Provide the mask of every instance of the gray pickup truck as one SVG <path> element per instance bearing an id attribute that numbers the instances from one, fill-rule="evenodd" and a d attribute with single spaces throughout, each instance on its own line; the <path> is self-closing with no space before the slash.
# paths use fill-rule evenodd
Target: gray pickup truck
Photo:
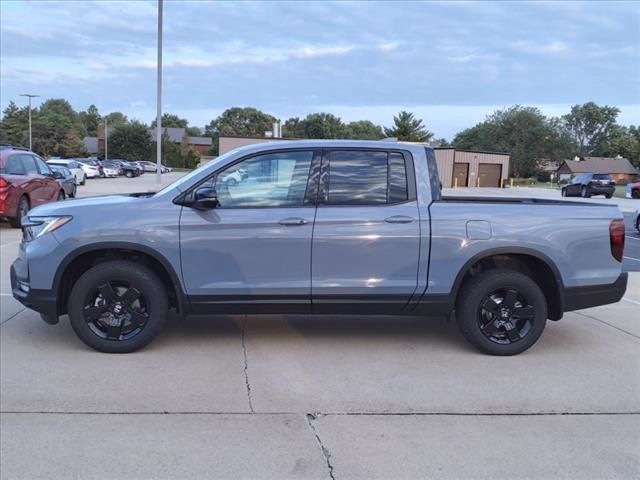
<path id="1" fill-rule="evenodd" d="M 615 206 L 550 200 L 501 198 L 442 198 L 434 151 L 421 145 L 368 141 L 282 141 L 235 149 L 154 194 L 118 195 L 60 202 L 34 208 L 23 221 L 23 236 L 19 256 L 11 268 L 12 294 L 23 304 L 41 313 L 43 320 L 53 325 L 66 313 L 74 330 L 84 343 L 103 352 L 129 352 L 147 345 L 160 331 L 172 307 L 179 315 L 224 313 L 371 314 L 430 316 L 455 316 L 460 331 L 471 344 L 488 354 L 511 355 L 524 351 L 538 340 L 548 319 L 558 320 L 568 311 L 617 302 L 625 293 L 627 277 L 621 270 L 625 232 L 622 213 Z"/>

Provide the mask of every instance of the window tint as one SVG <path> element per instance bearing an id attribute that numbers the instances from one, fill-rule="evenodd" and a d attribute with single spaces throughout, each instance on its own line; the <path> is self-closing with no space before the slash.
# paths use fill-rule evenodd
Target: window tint
<path id="1" fill-rule="evenodd" d="M 407 201 L 408 197 L 407 175 L 406 171 L 405 160 L 402 154 L 398 153 L 390 153 L 389 158 L 389 186 L 388 203 L 392 204 Z"/>
<path id="2" fill-rule="evenodd" d="M 331 151 L 329 159 L 328 199 L 328 205 L 364 205 L 387 204 L 387 187 L 388 183 L 387 158 L 387 152 L 351 151 Z"/>
<path id="3" fill-rule="evenodd" d="M 34 159 L 31 155 L 27 155 L 23 154 L 24 155 L 20 155 L 23 166 L 27 175 L 38 174 L 38 172 Z"/>
<path id="4" fill-rule="evenodd" d="M 22 161 L 21 160 L 22 155 L 11 155 L 8 159 L 2 173 L 14 175 L 24 175 L 26 172 Z"/>
<path id="5" fill-rule="evenodd" d="M 37 157 L 31 157 L 35 160 L 38 170 L 38 172 L 43 175 L 47 175 L 52 173 L 50 168 L 49 167 L 43 160 Z"/>
<path id="6" fill-rule="evenodd" d="M 253 157 L 236 164 L 217 174 L 215 181 L 216 194 L 221 208 L 248 207 L 268 207 L 303 206 L 311 162 L 313 157 L 313 151 L 291 151 L 270 153 Z"/>

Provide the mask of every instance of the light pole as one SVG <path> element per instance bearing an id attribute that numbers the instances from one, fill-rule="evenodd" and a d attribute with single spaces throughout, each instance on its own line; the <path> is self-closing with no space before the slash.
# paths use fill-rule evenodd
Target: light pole
<path id="1" fill-rule="evenodd" d="M 107 117 L 105 117 L 104 120 L 104 146 L 105 156 L 104 161 L 108 160 L 108 143 L 107 138 L 108 124 Z"/>
<path id="2" fill-rule="evenodd" d="M 161 146 L 162 128 L 161 120 L 162 108 L 162 41 L 163 7 L 163 0 L 158 0 L 158 12 L 157 55 L 157 106 L 156 129 L 156 139 L 157 145 L 156 152 L 157 158 L 156 181 L 158 185 L 161 183 L 161 160 L 162 150 Z"/>
<path id="3" fill-rule="evenodd" d="M 29 98 L 28 120 L 29 136 L 29 149 L 31 152 L 32 148 L 32 123 L 31 106 L 31 102 L 32 98 L 40 97 L 39 95 L 29 94 L 22 94 L 19 96 L 24 96 Z"/>

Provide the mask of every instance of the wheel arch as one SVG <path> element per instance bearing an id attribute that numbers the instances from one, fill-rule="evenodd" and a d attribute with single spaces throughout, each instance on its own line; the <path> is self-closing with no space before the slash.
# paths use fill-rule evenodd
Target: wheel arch
<path id="1" fill-rule="evenodd" d="M 188 311 L 188 301 L 178 276 L 171 264 L 165 257 L 156 251 L 146 246 L 127 242 L 99 242 L 76 249 L 65 257 L 58 268 L 54 277 L 53 289 L 57 296 L 57 302 L 58 314 L 67 313 L 67 304 L 72 286 L 81 275 L 96 264 L 115 259 L 126 259 L 138 262 L 152 268 L 161 279 L 167 288 L 171 303 L 182 317 Z"/>
<path id="2" fill-rule="evenodd" d="M 554 320 L 562 319 L 563 312 L 563 297 L 564 285 L 558 267 L 550 258 L 538 251 L 522 247 L 506 247 L 487 250 L 474 256 L 467 261 L 459 272 L 455 279 L 452 292 L 455 300 L 461 288 L 468 279 L 481 272 L 494 268 L 506 268 L 524 273 L 532 277 L 543 291 L 548 305 L 549 319 Z"/>

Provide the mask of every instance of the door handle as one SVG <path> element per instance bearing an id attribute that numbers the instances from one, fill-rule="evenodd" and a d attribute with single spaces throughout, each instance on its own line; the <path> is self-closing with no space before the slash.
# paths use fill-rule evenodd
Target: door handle
<path id="1" fill-rule="evenodd" d="M 414 218 L 407 216 L 399 215 L 395 215 L 397 216 L 392 216 L 385 219 L 386 224 L 387 223 L 396 224 L 403 224 L 412 223 L 414 220 Z"/>
<path id="2" fill-rule="evenodd" d="M 278 223 L 283 226 L 300 226 L 304 225 L 308 223 L 308 221 L 302 218 L 296 217 L 290 217 L 280 220 Z"/>

